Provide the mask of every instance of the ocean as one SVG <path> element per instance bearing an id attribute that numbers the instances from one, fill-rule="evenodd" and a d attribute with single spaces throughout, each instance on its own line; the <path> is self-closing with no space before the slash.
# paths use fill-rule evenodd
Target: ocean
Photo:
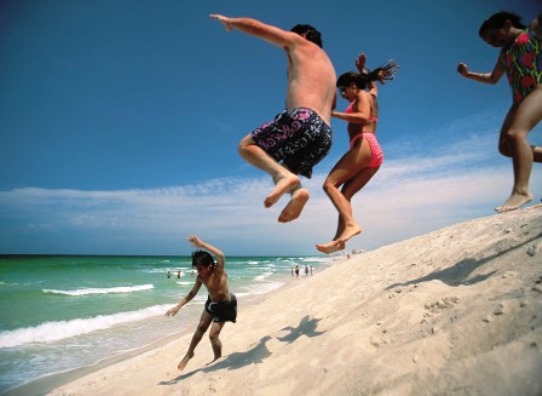
<path id="1" fill-rule="evenodd" d="M 0 394 L 47 376 L 93 365 L 112 357 L 138 349 L 185 330 L 194 330 L 207 298 L 205 287 L 201 288 L 197 296 L 174 317 L 166 317 L 164 313 L 191 289 L 195 278 L 192 270 L 190 257 L 104 256 L 0 256 Z M 305 264 L 316 272 L 325 268 L 332 261 L 324 257 L 226 257 L 226 266 L 231 290 L 239 299 L 238 320 L 242 319 L 243 303 L 248 297 L 268 293 L 291 281 L 291 269 L 297 265 L 301 267 L 300 278 L 305 276 Z"/>

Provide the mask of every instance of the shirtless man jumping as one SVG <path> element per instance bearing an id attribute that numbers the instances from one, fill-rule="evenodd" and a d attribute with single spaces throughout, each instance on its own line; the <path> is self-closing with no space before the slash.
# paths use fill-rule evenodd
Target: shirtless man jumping
<path id="1" fill-rule="evenodd" d="M 231 18 L 211 13 L 210 17 L 221 22 L 227 31 L 235 29 L 262 39 L 285 50 L 288 64 L 288 82 L 286 100 L 286 110 L 276 116 L 274 120 L 264 124 L 250 133 L 241 140 L 239 147 L 240 154 L 247 162 L 271 175 L 276 187 L 264 199 L 264 206 L 268 208 L 275 204 L 285 192 L 291 194 L 291 199 L 279 216 L 278 221 L 284 223 L 298 218 L 310 196 L 309 191 L 301 186 L 299 175 L 311 178 L 312 168 L 326 156 L 331 146 L 332 136 L 330 125 L 331 110 L 335 102 L 335 85 L 336 75 L 332 63 L 322 48 L 321 34 L 310 25 L 297 25 L 289 32 L 250 18 Z"/>

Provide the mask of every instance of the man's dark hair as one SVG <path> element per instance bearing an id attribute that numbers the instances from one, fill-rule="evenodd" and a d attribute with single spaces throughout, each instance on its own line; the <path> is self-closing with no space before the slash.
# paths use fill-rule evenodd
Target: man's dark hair
<path id="1" fill-rule="evenodd" d="M 323 42 L 321 37 L 321 33 L 317 29 L 310 25 L 306 24 L 296 24 L 291 30 L 291 31 L 300 35 L 304 35 L 305 38 L 310 41 L 317 45 L 321 48 L 323 48 Z"/>
<path id="2" fill-rule="evenodd" d="M 201 265 L 207 267 L 215 264 L 212 255 L 207 252 L 202 250 L 199 250 L 192 253 L 192 266 L 194 267 L 198 265 Z"/>

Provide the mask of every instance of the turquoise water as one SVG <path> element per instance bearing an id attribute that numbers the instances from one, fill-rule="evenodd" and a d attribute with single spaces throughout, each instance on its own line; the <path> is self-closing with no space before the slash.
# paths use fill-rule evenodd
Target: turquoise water
<path id="1" fill-rule="evenodd" d="M 44 376 L 94 364 L 109 357 L 141 347 L 186 329 L 194 328 L 207 296 L 204 289 L 173 318 L 165 318 L 165 312 L 190 290 L 194 282 L 190 257 L 50 256 L 0 256 L 0 394 Z M 239 315 L 238 320 L 242 320 L 242 302 L 245 297 L 271 292 L 289 281 L 291 268 L 297 264 L 303 269 L 306 264 L 318 271 L 330 263 L 327 259 L 319 257 L 227 257 L 226 264 L 231 289 L 239 298 Z"/>

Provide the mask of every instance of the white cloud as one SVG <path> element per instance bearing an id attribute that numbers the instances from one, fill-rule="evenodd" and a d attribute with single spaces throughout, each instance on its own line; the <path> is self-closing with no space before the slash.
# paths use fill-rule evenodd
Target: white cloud
<path id="1" fill-rule="evenodd" d="M 279 224 L 276 220 L 287 198 L 283 198 L 274 208 L 263 209 L 263 199 L 273 186 L 266 175 L 253 179 L 230 178 L 214 179 L 195 184 L 148 190 L 86 191 L 62 189 L 23 188 L 0 192 L 0 253 L 84 253 L 141 254 L 184 254 L 190 249 L 183 239 L 187 234 L 196 233 L 218 245 L 230 254 L 314 254 L 314 243 L 327 241 L 335 232 L 337 213 L 320 187 L 326 175 L 320 172 L 304 183 L 312 193 L 311 198 L 301 218 L 290 224 Z M 348 248 L 373 248 L 420 234 L 444 226 L 469 219 L 493 214 L 493 209 L 507 198 L 512 184 L 512 171 L 510 161 L 498 155 L 496 147 L 496 134 L 494 125 L 475 135 L 463 135 L 442 145 L 420 148 L 405 139 L 386 148 L 386 163 L 372 181 L 353 199 L 354 213 L 365 232 L 348 244 Z M 537 200 L 542 196 L 542 170 L 535 164 L 530 184 Z M 460 122 L 446 133 L 456 137 L 465 127 Z M 482 115 L 477 119 L 484 121 L 488 116 Z"/>

